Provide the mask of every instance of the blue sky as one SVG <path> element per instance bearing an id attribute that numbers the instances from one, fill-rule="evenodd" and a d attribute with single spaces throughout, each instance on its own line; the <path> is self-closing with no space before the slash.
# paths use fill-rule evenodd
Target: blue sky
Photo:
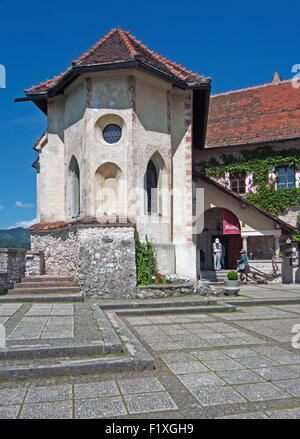
<path id="1" fill-rule="evenodd" d="M 213 93 L 267 82 L 271 80 L 273 72 L 277 69 L 284 79 L 290 78 L 292 65 L 300 63 L 299 42 L 299 23 L 300 1 L 291 2 L 254 0 L 250 2 L 232 1 L 162 1 L 141 2 L 136 0 L 107 2 L 90 0 L 86 2 L 68 0 L 45 2 L 30 0 L 15 3 L 7 0 L 0 0 L 0 63 L 6 67 L 6 88 L 0 88 L 0 229 L 25 224 L 35 218 L 35 171 L 31 166 L 37 155 L 31 148 L 46 127 L 46 117 L 31 103 L 13 103 L 13 98 L 24 96 L 23 90 L 65 70 L 76 57 L 84 52 L 112 28 L 118 26 L 130 31 L 152 49 L 195 71 L 213 77 Z"/>

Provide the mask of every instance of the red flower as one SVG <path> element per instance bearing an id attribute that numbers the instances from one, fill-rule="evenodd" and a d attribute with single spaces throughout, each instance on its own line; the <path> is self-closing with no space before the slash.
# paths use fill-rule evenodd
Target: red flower
<path id="1" fill-rule="evenodd" d="M 160 274 L 156 276 L 156 279 L 162 278 L 162 275 Z"/>

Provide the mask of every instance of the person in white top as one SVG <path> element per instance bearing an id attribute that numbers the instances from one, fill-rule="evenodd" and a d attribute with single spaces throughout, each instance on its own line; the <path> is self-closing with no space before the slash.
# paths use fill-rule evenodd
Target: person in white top
<path id="1" fill-rule="evenodd" d="M 222 245 L 219 240 L 217 237 L 213 243 L 213 256 L 214 266 L 214 270 L 220 270 L 221 268 L 221 261 L 222 249 Z"/>

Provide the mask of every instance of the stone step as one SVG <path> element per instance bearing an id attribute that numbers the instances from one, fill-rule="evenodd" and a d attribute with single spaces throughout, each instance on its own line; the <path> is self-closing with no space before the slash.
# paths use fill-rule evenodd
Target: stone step
<path id="1" fill-rule="evenodd" d="M 227 279 L 227 275 L 230 270 L 223 270 L 221 271 L 203 271 L 201 274 L 202 280 L 207 280 L 214 281 L 212 280 L 219 281 L 225 281 L 223 280 Z"/>
<path id="2" fill-rule="evenodd" d="M 27 294 L 21 293 L 23 294 L 8 294 L 0 296 L 0 303 L 8 303 L 29 302 L 40 303 L 47 302 L 45 303 L 60 302 L 83 302 L 83 297 L 82 293 L 74 293 L 56 294 L 58 293 L 49 294 L 45 293 L 41 294 Z"/>
<path id="3" fill-rule="evenodd" d="M 74 281 L 74 278 L 71 276 L 62 276 L 52 275 L 54 276 L 48 275 L 43 275 L 39 276 L 29 276 L 21 279 L 21 283 L 25 283 L 42 282 L 61 282 Z"/>
<path id="4" fill-rule="evenodd" d="M 24 288 L 12 289 L 8 290 L 8 294 L 13 295 L 19 295 L 23 293 L 26 294 L 53 294 L 60 293 L 58 294 L 72 293 L 76 293 L 81 291 L 80 287 L 73 286 L 69 287 L 42 287 L 38 286 L 34 288 Z"/>
<path id="5" fill-rule="evenodd" d="M 219 276 L 218 277 L 206 276 L 202 276 L 202 280 L 217 281 L 223 281 L 228 278 L 226 277 L 228 276 L 221 276 L 223 277 Z"/>
<path id="6" fill-rule="evenodd" d="M 14 289 L 25 289 L 23 288 L 30 289 L 40 288 L 51 287 L 72 287 L 77 286 L 74 282 L 68 281 L 63 281 L 57 282 L 59 281 L 54 281 L 52 282 L 23 282 L 17 283 L 14 285 Z"/>

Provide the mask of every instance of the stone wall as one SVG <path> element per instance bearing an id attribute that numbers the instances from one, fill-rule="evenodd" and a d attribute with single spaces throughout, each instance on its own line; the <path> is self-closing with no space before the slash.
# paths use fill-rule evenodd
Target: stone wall
<path id="1" fill-rule="evenodd" d="M 31 251 L 27 251 L 25 258 L 25 276 L 36 276 L 43 275 L 44 273 L 44 255 L 42 251 L 36 251 L 38 252 Z"/>
<path id="2" fill-rule="evenodd" d="M 44 232 L 31 232 L 31 247 L 33 251 L 44 251 L 45 269 L 45 273 L 48 275 L 60 275 L 58 276 L 69 275 L 75 277 L 77 268 L 79 263 L 79 252 L 78 229 L 72 226 L 72 229 L 63 229 Z"/>
<path id="3" fill-rule="evenodd" d="M 6 293 L 9 288 L 12 288 L 15 282 L 19 282 L 25 273 L 25 259 L 27 251 L 26 249 L 0 249 L 0 294 Z"/>
<path id="4" fill-rule="evenodd" d="M 106 297 L 131 297 L 136 295 L 136 274 L 135 253 L 134 228 L 99 228 L 79 229 L 79 264 L 76 275 L 80 285 L 83 286 L 84 293 L 88 295 L 94 295 Z"/>
<path id="5" fill-rule="evenodd" d="M 289 208 L 284 211 L 279 213 L 278 216 L 280 219 L 296 227 L 297 225 L 297 218 L 300 213 L 300 205 L 296 205 Z"/>
<path id="6" fill-rule="evenodd" d="M 81 287 L 84 294 L 88 296 L 113 297 L 134 297 L 136 293 L 136 276 L 134 227 L 112 227 L 72 226 L 72 229 L 57 229 L 53 231 L 39 232 L 32 232 L 31 239 L 33 251 L 44 251 L 45 269 L 46 274 L 67 275 L 73 276 Z"/>

